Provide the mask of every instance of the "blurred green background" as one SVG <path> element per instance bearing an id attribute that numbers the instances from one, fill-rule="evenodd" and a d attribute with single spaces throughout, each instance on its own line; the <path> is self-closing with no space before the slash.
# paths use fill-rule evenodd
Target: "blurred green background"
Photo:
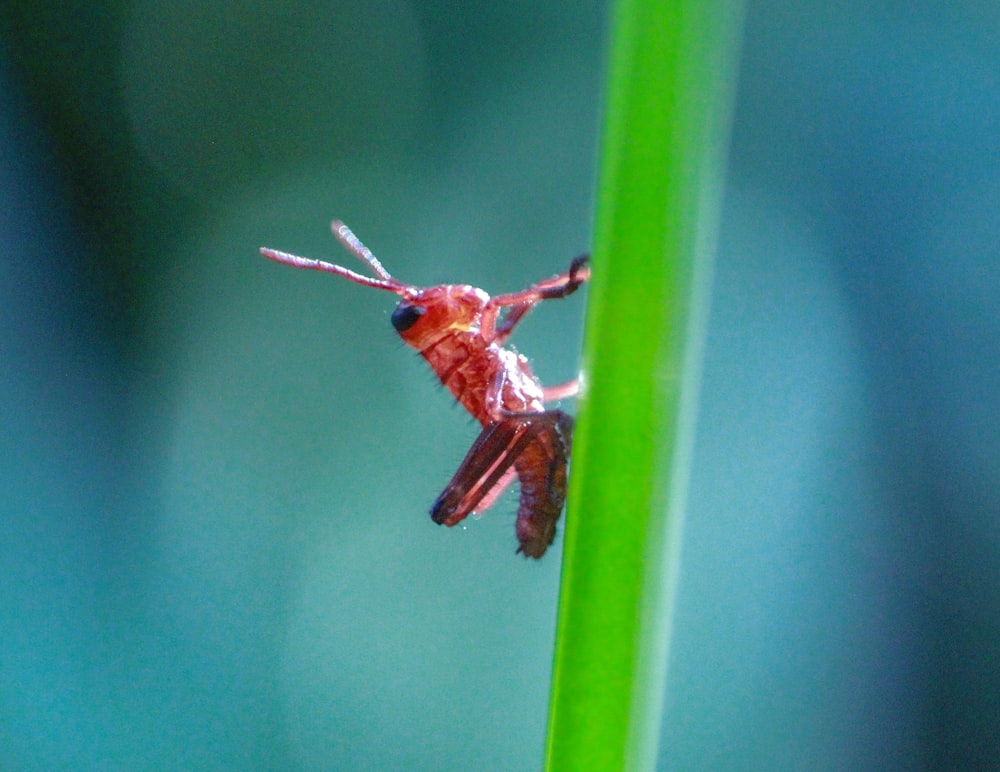
<path id="1" fill-rule="evenodd" d="M 209 2 L 41 3 L 12 0 L 0 10 L 0 234 L 5 245 L 0 281 L 0 769 L 539 769 L 542 759 L 561 542 L 538 564 L 514 556 L 513 497 L 465 528 L 438 529 L 425 514 L 477 432 L 387 323 L 393 299 L 334 278 L 271 264 L 255 253 L 261 244 L 351 264 L 327 230 L 333 216 L 347 221 L 396 276 L 419 285 L 461 281 L 504 293 L 560 270 L 589 245 L 607 15 L 605 3 Z M 660 766 L 673 769 L 985 768 L 1000 763 L 1000 13 L 995 4 L 769 2 L 749 4 L 668 690 Z M 579 297 L 539 308 L 515 338 L 545 381 L 561 382 L 577 369 L 583 302 Z"/>

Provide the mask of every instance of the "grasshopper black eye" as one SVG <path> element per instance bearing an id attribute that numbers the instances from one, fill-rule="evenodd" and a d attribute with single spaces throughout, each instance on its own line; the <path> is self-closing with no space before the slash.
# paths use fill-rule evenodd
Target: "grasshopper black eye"
<path id="1" fill-rule="evenodd" d="M 426 309 L 420 306 L 410 305 L 403 302 L 398 305 L 391 316 L 391 321 L 397 332 L 402 332 L 413 326 L 420 317 L 426 313 Z"/>

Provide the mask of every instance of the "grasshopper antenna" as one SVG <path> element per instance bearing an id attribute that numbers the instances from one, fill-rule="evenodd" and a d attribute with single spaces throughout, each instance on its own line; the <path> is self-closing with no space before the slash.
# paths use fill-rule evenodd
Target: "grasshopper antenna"
<path id="1" fill-rule="evenodd" d="M 347 225 L 335 219 L 331 224 L 331 229 L 334 235 L 346 249 L 370 267 L 379 278 L 369 277 L 338 265 L 323 261 L 299 256 L 266 247 L 260 249 L 261 254 L 269 259 L 296 267 L 323 271 L 333 273 L 365 286 L 388 290 L 404 296 L 412 293 L 414 288 L 393 278 L 374 255 L 355 235 Z"/>

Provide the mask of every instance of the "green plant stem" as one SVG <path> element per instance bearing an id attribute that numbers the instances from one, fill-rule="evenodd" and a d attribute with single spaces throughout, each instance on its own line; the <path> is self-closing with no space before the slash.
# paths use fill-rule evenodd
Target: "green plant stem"
<path id="1" fill-rule="evenodd" d="M 615 8 L 602 153 L 592 281 L 585 338 L 584 377 L 574 449 L 546 759 L 548 770 L 649 769 L 655 765 L 663 702 L 666 662 L 691 448 L 710 259 L 718 217 L 742 11 L 742 0 L 620 0 Z"/>

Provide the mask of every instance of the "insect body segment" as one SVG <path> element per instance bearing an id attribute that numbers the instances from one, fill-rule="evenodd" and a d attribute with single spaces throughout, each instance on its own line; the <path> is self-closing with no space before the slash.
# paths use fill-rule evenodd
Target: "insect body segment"
<path id="1" fill-rule="evenodd" d="M 452 394 L 484 428 L 430 512 L 436 523 L 453 526 L 470 514 L 487 510 L 516 476 L 522 487 L 516 527 L 520 553 L 539 559 L 552 542 L 565 498 L 573 419 L 559 410 L 545 410 L 544 401 L 576 394 L 575 381 L 545 390 L 522 355 L 502 347 L 518 323 L 541 300 L 565 297 L 590 278 L 586 255 L 575 259 L 566 273 L 542 281 L 523 291 L 492 297 L 470 285 L 441 285 L 422 289 L 396 280 L 344 224 L 334 220 L 332 230 L 345 247 L 378 274 L 375 279 L 339 266 L 266 248 L 261 251 L 267 258 L 290 265 L 334 273 L 364 286 L 388 290 L 402 297 L 390 320 L 402 339 L 424 357 Z"/>

